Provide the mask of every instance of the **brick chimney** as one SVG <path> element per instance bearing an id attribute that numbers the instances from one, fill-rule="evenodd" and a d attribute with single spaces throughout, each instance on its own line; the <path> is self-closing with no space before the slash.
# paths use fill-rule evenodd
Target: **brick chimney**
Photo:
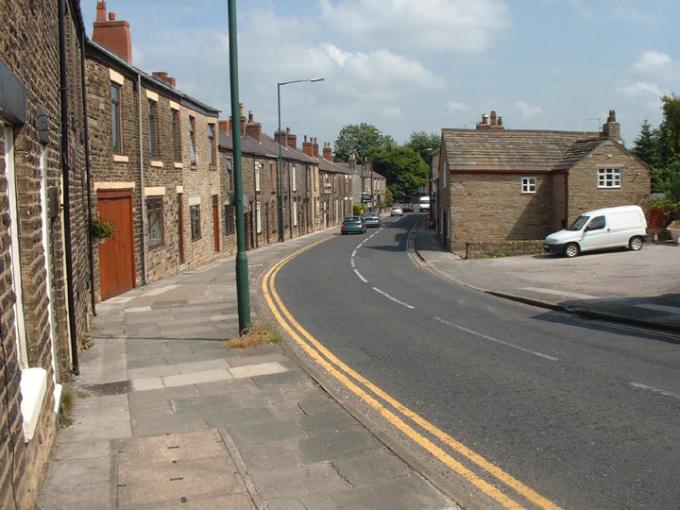
<path id="1" fill-rule="evenodd" d="M 228 135 L 231 134 L 231 117 L 227 120 L 219 120 L 218 122 L 219 130 L 224 133 Z"/>
<path id="2" fill-rule="evenodd" d="M 249 112 L 247 121 L 246 126 L 246 135 L 260 142 L 261 140 L 261 136 L 262 130 L 261 123 L 255 121 L 252 112 Z"/>
<path id="3" fill-rule="evenodd" d="M 313 147 L 313 155 L 318 158 L 320 154 L 319 153 L 319 147 L 316 136 L 312 139 Z"/>
<path id="4" fill-rule="evenodd" d="M 620 135 L 620 123 L 616 122 L 616 117 L 615 110 L 609 110 L 608 117 L 606 123 L 602 127 L 602 133 L 603 137 L 609 138 L 619 143 L 623 143 L 622 139 Z"/>
<path id="5" fill-rule="evenodd" d="M 152 76 L 158 80 L 173 88 L 176 88 L 176 80 L 175 78 L 170 76 L 165 72 L 152 72 Z"/>
<path id="6" fill-rule="evenodd" d="M 356 168 L 356 155 L 354 154 L 350 154 L 348 164 L 349 162 L 349 167 L 353 172 Z"/>
<path id="7" fill-rule="evenodd" d="M 286 132 L 287 146 L 292 149 L 297 149 L 296 141 L 297 139 L 296 135 L 291 133 L 289 127 L 286 127 Z"/>
<path id="8" fill-rule="evenodd" d="M 477 123 L 476 128 L 478 130 L 489 130 L 504 129 L 502 121 L 502 117 L 498 116 L 496 111 L 492 110 L 491 109 L 490 114 L 482 114 L 481 121 Z"/>
<path id="9" fill-rule="evenodd" d="M 308 140 L 307 135 L 304 135 L 302 147 L 303 153 L 309 156 L 313 156 L 313 146 L 312 139 Z"/>
<path id="10" fill-rule="evenodd" d="M 128 62 L 132 61 L 132 46 L 129 22 L 125 21 L 117 21 L 115 12 L 109 12 L 107 21 L 106 1 L 98 1 L 96 20 L 93 24 L 92 40 L 96 43 L 106 48 L 115 53 Z"/>
<path id="11" fill-rule="evenodd" d="M 325 144 L 324 142 L 323 153 L 323 157 L 325 160 L 332 161 L 332 150 L 330 142 L 326 142 Z"/>
<path id="12" fill-rule="evenodd" d="M 287 146 L 287 132 L 285 131 L 276 131 L 274 137 L 275 141 L 279 144 L 285 147 Z"/>
<path id="13" fill-rule="evenodd" d="M 246 126 L 245 107 L 243 103 L 239 103 L 240 114 L 240 133 L 241 137 L 245 137 L 246 135 Z M 232 126 L 233 128 L 233 123 Z"/>

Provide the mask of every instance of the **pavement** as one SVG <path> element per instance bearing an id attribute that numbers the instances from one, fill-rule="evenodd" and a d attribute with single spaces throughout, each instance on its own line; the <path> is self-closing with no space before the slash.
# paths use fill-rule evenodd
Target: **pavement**
<path id="1" fill-rule="evenodd" d="M 415 251 L 426 267 L 441 277 L 477 290 L 498 296 L 546 308 L 561 310 L 588 318 L 627 324 L 640 327 L 680 333 L 680 246 L 672 243 L 655 244 L 646 243 L 641 251 L 618 250 L 584 254 L 572 259 L 547 255 L 534 255 L 479 259 L 464 259 L 441 248 L 433 230 L 427 230 L 420 221 L 415 232 Z"/>
<path id="2" fill-rule="evenodd" d="M 227 350 L 222 341 L 238 334 L 234 257 L 227 257 L 137 289 L 99 304 L 93 324 L 93 346 L 81 354 L 80 374 L 69 391 L 74 395 L 71 426 L 61 427 L 39 501 L 40 509 L 241 509 L 452 509 L 458 507 L 381 443 L 332 398 L 277 344 L 245 350 Z M 285 255 L 336 232 L 326 231 L 249 252 L 251 295 L 260 292 L 256 281 L 266 268 Z"/>

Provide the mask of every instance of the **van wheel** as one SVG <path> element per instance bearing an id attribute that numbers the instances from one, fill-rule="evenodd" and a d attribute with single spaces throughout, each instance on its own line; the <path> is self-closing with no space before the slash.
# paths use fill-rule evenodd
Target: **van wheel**
<path id="1" fill-rule="evenodd" d="M 629 246 L 630 250 L 634 251 L 638 251 L 642 248 L 643 244 L 643 241 L 641 237 L 637 236 L 633 237 L 629 240 Z"/>
<path id="2" fill-rule="evenodd" d="M 572 258 L 578 256 L 580 252 L 580 249 L 577 243 L 570 243 L 565 246 L 564 251 L 564 255 L 569 258 Z"/>

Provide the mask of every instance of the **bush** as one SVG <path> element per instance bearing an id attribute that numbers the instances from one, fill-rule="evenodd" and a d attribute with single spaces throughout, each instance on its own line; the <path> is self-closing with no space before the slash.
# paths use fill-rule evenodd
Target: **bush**
<path id="1" fill-rule="evenodd" d="M 354 204 L 353 207 L 353 213 L 355 216 L 359 216 L 363 214 L 368 208 L 369 207 L 365 204 Z"/>
<path id="2" fill-rule="evenodd" d="M 107 219 L 101 218 L 96 218 L 92 223 L 91 230 L 91 234 L 94 238 L 99 240 L 103 240 L 111 238 L 117 229 L 116 224 Z"/>
<path id="3" fill-rule="evenodd" d="M 651 208 L 656 209 L 663 211 L 665 217 L 669 222 L 675 219 L 680 219 L 680 204 L 673 201 L 673 200 L 665 198 L 663 199 L 654 198 L 650 200 L 650 204 Z"/>

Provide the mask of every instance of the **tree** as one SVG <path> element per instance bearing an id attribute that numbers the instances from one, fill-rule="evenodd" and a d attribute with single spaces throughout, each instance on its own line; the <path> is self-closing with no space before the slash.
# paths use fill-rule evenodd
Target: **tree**
<path id="1" fill-rule="evenodd" d="M 431 153 L 439 149 L 441 142 L 441 136 L 435 133 L 429 134 L 422 132 L 415 132 L 411 133 L 409 142 L 406 145 L 419 154 L 424 161 L 429 164 L 429 160 Z"/>
<path id="2" fill-rule="evenodd" d="M 645 119 L 641 127 L 641 132 L 635 141 L 635 144 L 632 150 L 633 153 L 649 165 L 656 166 L 658 162 L 657 160 L 658 156 L 655 135 L 649 122 Z"/>
<path id="3" fill-rule="evenodd" d="M 428 167 L 419 154 L 408 146 L 386 148 L 375 154 L 373 158 L 373 167 L 375 171 L 385 176 L 393 199 L 399 202 L 409 200 L 418 193 L 418 187 L 427 183 L 428 173 Z"/>
<path id="4" fill-rule="evenodd" d="M 368 159 L 373 159 L 374 155 L 380 151 L 397 145 L 391 136 L 383 134 L 377 127 L 364 123 L 344 126 L 341 130 L 335 142 L 335 161 L 348 161 L 351 154 L 355 155 L 358 162 L 362 162 Z"/>

